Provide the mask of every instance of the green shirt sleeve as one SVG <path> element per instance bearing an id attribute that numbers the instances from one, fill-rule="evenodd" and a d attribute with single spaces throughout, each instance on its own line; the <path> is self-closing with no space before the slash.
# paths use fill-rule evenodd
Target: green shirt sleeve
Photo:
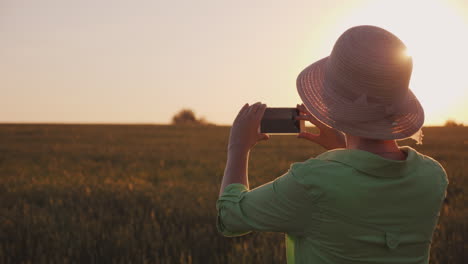
<path id="1" fill-rule="evenodd" d="M 296 172 L 299 166 L 304 166 L 299 163 L 293 164 L 288 172 L 271 182 L 265 184 L 252 190 L 248 190 L 246 186 L 238 183 L 228 185 L 217 201 L 216 206 L 218 211 L 217 226 L 219 232 L 226 236 L 238 236 L 246 234 L 252 231 L 262 231 L 285 232 L 293 234 L 299 234 L 304 231 L 303 229 L 307 220 L 304 210 L 306 205 L 311 211 L 311 202 L 303 202 L 306 200 L 314 201 L 316 197 L 316 193 L 311 186 L 304 185 L 301 177 Z"/>

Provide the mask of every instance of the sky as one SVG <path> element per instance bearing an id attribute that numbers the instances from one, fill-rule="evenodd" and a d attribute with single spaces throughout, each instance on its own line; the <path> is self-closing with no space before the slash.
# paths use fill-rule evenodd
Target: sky
<path id="1" fill-rule="evenodd" d="M 468 73 L 464 72 L 468 56 L 468 2 L 463 0 L 390 1 L 382 0 L 291 0 L 287 1 L 271 0 L 126 0 L 0 0 L 0 122 L 95 123 L 169 123 L 174 114 L 184 108 L 192 109 L 197 115 L 217 124 L 230 125 L 243 103 L 265 102 L 269 107 L 293 107 L 301 101 L 296 91 L 295 80 L 301 70 L 318 59 L 328 56 L 338 36 L 352 26 L 367 24 L 383 27 L 399 36 L 407 45 L 414 64 L 411 88 L 422 103 L 426 113 L 426 125 L 442 125 L 448 118 L 468 125 Z"/>

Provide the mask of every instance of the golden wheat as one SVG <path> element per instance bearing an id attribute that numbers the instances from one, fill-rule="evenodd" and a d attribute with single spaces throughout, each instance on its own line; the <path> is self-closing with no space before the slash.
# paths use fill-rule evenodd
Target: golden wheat
<path id="1" fill-rule="evenodd" d="M 225 163 L 228 127 L 208 127 L 69 125 L 0 125 L 0 263 L 238 263 L 285 263 L 284 235 L 273 233 L 254 233 L 240 238 L 224 238 L 217 233 L 215 226 L 216 213 L 215 204 Z M 448 172 L 450 183 L 440 222 L 435 232 L 431 254 L 431 264 L 468 263 L 466 242 L 468 238 L 466 191 L 468 128 L 452 128 L 425 128 L 424 146 L 416 146 L 411 142 L 403 142 L 439 160 Z M 304 160 L 325 151 L 316 145 L 288 136 L 277 136 L 256 146 L 251 155 L 250 176 L 252 188 L 275 178 L 287 171 L 292 162 Z"/>

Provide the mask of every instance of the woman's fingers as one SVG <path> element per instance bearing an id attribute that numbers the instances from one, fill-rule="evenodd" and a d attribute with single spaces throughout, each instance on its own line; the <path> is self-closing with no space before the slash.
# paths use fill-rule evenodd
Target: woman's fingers
<path id="1" fill-rule="evenodd" d="M 263 105 L 261 102 L 258 102 L 253 105 L 252 114 L 256 115 L 259 110 L 260 110 Z"/>
<path id="2" fill-rule="evenodd" d="M 236 120 L 237 120 L 247 115 L 255 116 L 259 109 L 261 109 L 262 104 L 259 102 L 256 103 L 251 105 L 250 105 L 247 103 L 241 108 L 236 118 Z"/>
<path id="3" fill-rule="evenodd" d="M 311 115 L 311 114 L 305 106 L 304 104 L 301 104 L 297 106 L 300 111 L 301 112 Z"/>
<path id="4" fill-rule="evenodd" d="M 324 124 L 320 121 L 313 115 L 307 109 L 304 104 L 302 104 L 297 106 L 300 112 L 304 113 L 305 114 L 301 114 L 295 118 L 298 120 L 306 120 L 310 122 L 319 128 L 324 127 Z"/>
<path id="5" fill-rule="evenodd" d="M 257 140 L 258 141 L 267 140 L 271 137 L 267 134 L 261 133 L 259 135 L 258 133 Z"/>
<path id="6" fill-rule="evenodd" d="M 299 110 L 300 114 L 300 116 L 305 116 L 310 117 L 308 116 L 312 117 L 312 115 L 307 109 L 304 105 L 305 104 L 300 104 L 302 105 L 297 104 L 297 109 Z"/>
<path id="7" fill-rule="evenodd" d="M 256 109 L 256 113 L 260 112 L 260 110 L 261 112 L 263 108 L 266 108 L 266 104 L 260 103 L 259 104 Z"/>
<path id="8" fill-rule="evenodd" d="M 256 103 L 249 106 L 249 104 L 248 103 L 243 106 L 239 112 L 237 118 L 236 116 L 236 120 L 242 119 L 244 118 L 248 118 L 259 122 L 263 116 L 266 108 L 267 108 L 266 104 L 262 104 L 261 102 L 256 102 Z"/>
<path id="9" fill-rule="evenodd" d="M 242 117 L 245 114 L 249 107 L 249 105 L 247 102 L 240 110 L 235 120 L 235 121 Z"/>
<path id="10" fill-rule="evenodd" d="M 319 134 L 314 134 L 307 132 L 303 132 L 299 133 L 297 137 L 300 138 L 306 139 L 317 143 L 317 141 L 318 141 L 320 137 Z"/>
<path id="11" fill-rule="evenodd" d="M 309 116 L 305 115 L 299 115 L 294 118 L 297 120 L 304 120 L 309 121 L 311 118 Z"/>
<path id="12" fill-rule="evenodd" d="M 310 122 L 315 125 L 315 126 L 320 127 L 323 125 L 322 123 L 312 116 L 310 115 L 306 115 L 302 114 L 300 115 L 295 117 L 296 120 L 305 120 Z"/>
<path id="13" fill-rule="evenodd" d="M 267 107 L 267 105 L 265 104 L 261 104 L 258 108 L 256 112 L 256 119 L 261 120 Z"/>
<path id="14" fill-rule="evenodd" d="M 250 115 L 254 115 L 256 112 L 258 108 L 261 104 L 260 102 L 256 102 L 256 103 L 250 106 L 248 110 L 248 113 L 246 114 Z"/>
<path id="15" fill-rule="evenodd" d="M 250 105 L 247 103 L 241 108 L 237 116 L 237 118 L 247 115 L 258 117 L 259 115 L 262 116 L 266 108 L 266 104 L 262 104 L 261 102 L 257 102 L 254 104 Z"/>

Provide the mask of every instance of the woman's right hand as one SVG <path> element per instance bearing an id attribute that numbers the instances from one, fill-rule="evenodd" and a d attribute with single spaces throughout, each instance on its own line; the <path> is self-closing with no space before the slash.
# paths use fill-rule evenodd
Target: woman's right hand
<path id="1" fill-rule="evenodd" d="M 343 133 L 335 129 L 328 126 L 321 122 L 311 114 L 303 104 L 299 105 L 298 103 L 297 108 L 300 112 L 300 115 L 296 117 L 296 120 L 305 120 L 310 122 L 316 126 L 319 130 L 319 134 L 315 134 L 308 132 L 302 131 L 304 132 L 299 133 L 298 138 L 303 138 L 309 140 L 318 144 L 328 150 L 339 148 L 346 148 L 346 141 L 345 137 Z"/>

